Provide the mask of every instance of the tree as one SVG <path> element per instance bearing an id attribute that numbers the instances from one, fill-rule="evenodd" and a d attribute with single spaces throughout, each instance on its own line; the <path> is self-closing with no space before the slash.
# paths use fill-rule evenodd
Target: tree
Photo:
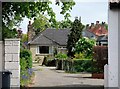
<path id="1" fill-rule="evenodd" d="M 70 34 L 68 35 L 67 48 L 68 52 L 68 56 L 73 57 L 74 57 L 74 53 L 75 55 L 74 51 L 75 45 L 78 40 L 82 37 L 82 31 L 84 27 L 84 25 L 80 22 L 82 21 L 78 20 L 78 18 L 75 18 L 75 20 L 72 25 L 72 29 L 70 30 Z"/>
<path id="2" fill-rule="evenodd" d="M 75 46 L 75 53 L 82 54 L 84 54 L 82 55 L 86 58 L 91 58 L 92 57 L 93 49 L 92 51 L 94 44 L 95 46 L 95 40 L 90 39 L 86 38 L 82 38 L 80 39 L 79 39 Z"/>
<path id="3" fill-rule="evenodd" d="M 51 27 L 50 23 L 48 18 L 42 15 L 40 15 L 36 18 L 35 19 L 32 25 L 33 25 L 33 26 L 35 30 L 36 35 L 37 34 L 42 31 L 46 29 L 47 28 Z"/>
<path id="4" fill-rule="evenodd" d="M 69 20 L 63 20 L 60 22 L 58 22 L 58 28 L 64 29 L 65 28 L 72 28 L 72 21 L 68 19 Z"/>
<path id="5" fill-rule="evenodd" d="M 47 28 L 61 28 L 59 29 L 71 28 L 72 24 L 72 21 L 68 19 L 65 19 L 61 21 L 56 22 L 56 26 L 55 27 L 54 23 L 50 23 L 48 18 L 47 17 L 43 15 L 40 15 L 36 18 L 35 19 L 32 25 L 33 25 L 36 35 L 37 34 L 42 31 L 46 29 Z"/>
<path id="6" fill-rule="evenodd" d="M 50 17 L 49 22 L 55 23 L 53 24 L 56 25 L 56 17 L 54 12 L 52 8 L 52 7 L 49 6 L 52 2 L 48 0 L 45 2 L 41 2 L 44 0 L 37 0 L 37 2 L 27 2 L 29 0 L 26 0 L 26 2 L 6 2 L 2 2 L 2 21 L 3 33 L 9 33 L 6 31 L 10 30 L 12 30 L 14 26 L 19 26 L 19 24 L 22 20 L 23 17 L 26 17 L 31 19 L 32 18 L 37 16 L 38 14 L 42 14 L 47 13 L 49 16 Z M 76 3 L 72 0 L 71 0 L 68 2 L 67 2 L 63 0 L 56 0 L 56 5 L 58 5 L 59 6 L 61 2 L 62 4 L 61 8 L 62 10 L 63 11 L 59 12 L 65 16 L 65 18 L 67 18 L 68 11 L 70 11 L 75 4 Z M 3 34 L 4 39 L 5 37 L 9 37 L 5 34 Z M 11 31 L 9 32 L 13 33 Z"/>

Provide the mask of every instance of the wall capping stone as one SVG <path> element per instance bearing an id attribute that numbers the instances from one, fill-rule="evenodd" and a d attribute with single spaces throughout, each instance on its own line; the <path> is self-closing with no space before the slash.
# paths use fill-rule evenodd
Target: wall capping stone
<path id="1" fill-rule="evenodd" d="M 15 39 L 11 38 L 9 39 L 5 39 L 5 41 L 20 41 L 20 38 L 13 38 Z"/>

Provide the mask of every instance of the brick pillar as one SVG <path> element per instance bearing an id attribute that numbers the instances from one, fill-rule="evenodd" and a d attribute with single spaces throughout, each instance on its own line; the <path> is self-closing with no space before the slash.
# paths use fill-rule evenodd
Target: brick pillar
<path id="1" fill-rule="evenodd" d="M 10 87 L 20 87 L 20 56 L 19 58 L 20 52 L 20 40 L 18 39 L 5 39 L 5 70 L 8 70 L 13 73 L 12 74 L 10 77 L 11 79 L 10 83 Z"/>

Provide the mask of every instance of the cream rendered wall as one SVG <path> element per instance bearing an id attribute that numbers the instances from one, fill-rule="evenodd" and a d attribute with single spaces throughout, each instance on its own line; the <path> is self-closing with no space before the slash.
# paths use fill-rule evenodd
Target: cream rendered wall
<path id="1" fill-rule="evenodd" d="M 109 27 L 108 30 L 109 28 L 108 35 L 109 33 L 108 38 L 108 87 L 119 87 L 120 85 L 120 78 L 119 74 L 120 76 L 120 71 L 118 70 L 120 70 L 119 66 L 120 62 L 120 35 L 119 37 L 120 31 L 120 9 L 116 9 L 112 10 L 109 9 L 108 23 Z"/>
<path id="2" fill-rule="evenodd" d="M 49 55 L 51 56 L 52 54 L 53 56 L 53 46 L 50 46 L 49 49 L 49 54 L 41 54 L 37 54 L 37 46 L 39 45 L 30 45 L 30 50 L 32 53 L 32 58 L 34 63 L 36 59 L 39 60 L 39 63 L 41 66 L 44 60 L 44 56 L 45 57 Z"/>
<path id="3" fill-rule="evenodd" d="M 30 45 L 30 50 L 32 53 L 32 57 L 33 61 L 35 61 L 36 55 L 36 45 Z"/>

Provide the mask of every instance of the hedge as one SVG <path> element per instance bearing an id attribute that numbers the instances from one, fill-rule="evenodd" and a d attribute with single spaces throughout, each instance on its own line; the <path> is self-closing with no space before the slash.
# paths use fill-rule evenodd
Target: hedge
<path id="1" fill-rule="evenodd" d="M 30 50 L 26 49 L 22 49 L 20 52 L 20 57 L 22 61 L 23 57 L 25 59 L 27 64 L 26 63 L 26 68 L 32 68 L 32 54 Z"/>
<path id="2" fill-rule="evenodd" d="M 20 52 L 20 82 L 21 86 L 24 86 L 28 84 L 32 75 L 33 75 L 32 64 L 32 57 L 31 52 L 27 49 L 22 49 Z"/>
<path id="3" fill-rule="evenodd" d="M 91 60 L 63 60 L 63 70 L 65 70 L 67 72 L 87 72 L 92 73 L 93 71 L 93 61 Z M 57 60 L 57 65 L 58 63 L 57 68 L 58 69 L 62 69 L 61 66 L 62 68 L 61 64 L 62 66 L 62 60 Z"/>

